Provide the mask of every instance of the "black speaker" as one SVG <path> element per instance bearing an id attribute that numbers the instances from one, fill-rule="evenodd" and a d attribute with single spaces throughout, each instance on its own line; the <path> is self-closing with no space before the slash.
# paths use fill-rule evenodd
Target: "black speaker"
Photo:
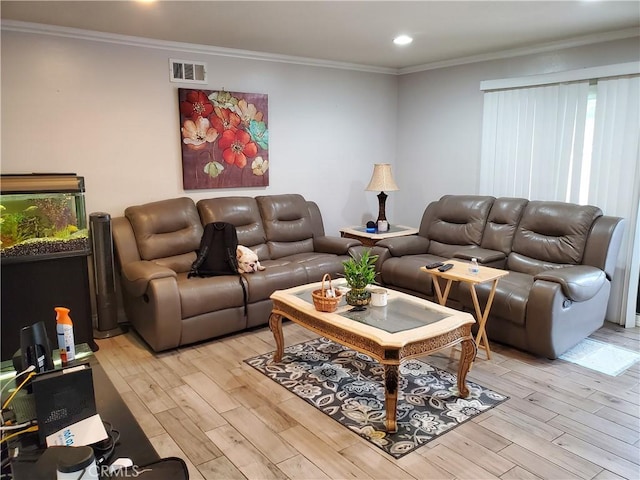
<path id="1" fill-rule="evenodd" d="M 126 331 L 118 325 L 117 314 L 117 302 L 113 247 L 111 228 L 111 218 L 108 213 L 100 212 L 90 213 L 90 222 L 93 253 L 94 277 L 95 283 L 97 318 L 97 325 L 94 331 L 94 338 L 102 339 L 120 335 Z"/>
<path id="2" fill-rule="evenodd" d="M 21 371 L 32 365 L 35 366 L 35 372 L 45 372 L 54 368 L 51 345 L 47 335 L 45 325 L 42 320 L 32 325 L 23 327 L 20 332 L 20 346 L 19 355 L 14 356 L 14 366 L 17 372 Z M 19 361 L 20 365 L 16 365 Z"/>

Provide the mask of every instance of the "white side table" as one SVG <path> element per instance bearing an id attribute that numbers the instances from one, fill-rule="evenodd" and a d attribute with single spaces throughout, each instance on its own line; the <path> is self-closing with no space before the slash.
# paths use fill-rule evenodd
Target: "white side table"
<path id="1" fill-rule="evenodd" d="M 414 235 L 418 233 L 418 229 L 411 227 L 399 225 L 391 225 L 388 231 L 384 232 L 367 232 L 365 226 L 353 226 L 340 229 L 341 236 L 347 238 L 353 238 L 361 241 L 366 246 L 374 246 L 379 241 L 388 238 L 399 237 L 403 236 Z"/>

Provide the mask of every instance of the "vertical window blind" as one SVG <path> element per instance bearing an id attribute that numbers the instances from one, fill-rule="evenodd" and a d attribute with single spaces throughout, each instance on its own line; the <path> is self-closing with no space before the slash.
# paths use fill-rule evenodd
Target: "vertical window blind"
<path id="1" fill-rule="evenodd" d="M 607 314 L 608 319 L 627 326 L 635 325 L 635 307 L 640 271 L 640 237 L 638 221 L 640 197 L 640 78 L 637 64 L 633 75 L 626 68 L 622 77 L 576 79 L 571 74 L 572 81 L 524 86 L 518 81 L 513 89 L 503 85 L 505 81 L 495 81 L 501 88 L 484 92 L 483 124 L 479 192 L 495 196 L 523 197 L 532 200 L 554 200 L 599 206 L 607 215 L 620 216 L 627 220 Z"/>

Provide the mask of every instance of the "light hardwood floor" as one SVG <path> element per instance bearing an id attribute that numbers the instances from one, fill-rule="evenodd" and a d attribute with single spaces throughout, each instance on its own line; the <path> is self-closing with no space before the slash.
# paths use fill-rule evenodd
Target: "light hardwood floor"
<path id="1" fill-rule="evenodd" d="M 640 368 L 638 363 L 616 378 L 565 362 L 541 359 L 492 342 L 492 361 L 487 361 L 481 351 L 467 379 L 512 397 L 508 401 L 449 432 L 400 459 L 394 459 L 242 362 L 246 358 L 275 350 L 275 344 L 268 327 L 154 355 L 134 332 L 98 342 L 100 350 L 95 353 L 160 456 L 178 456 L 186 460 L 192 479 L 425 479 L 640 479 Z M 640 328 L 625 329 L 609 324 L 591 337 L 640 352 Z M 316 336 L 290 322 L 284 322 L 285 345 L 292 345 Z M 456 373 L 456 359 L 446 350 L 425 360 L 433 365 Z"/>

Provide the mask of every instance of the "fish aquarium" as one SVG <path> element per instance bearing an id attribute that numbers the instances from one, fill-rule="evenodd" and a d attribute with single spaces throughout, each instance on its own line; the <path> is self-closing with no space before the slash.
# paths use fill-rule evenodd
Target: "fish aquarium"
<path id="1" fill-rule="evenodd" d="M 14 261 L 27 261 L 71 255 L 88 255 L 91 249 L 86 215 L 84 192 L 84 178 L 71 174 L 2 174 L 0 178 L 0 257 L 3 263 Z"/>

